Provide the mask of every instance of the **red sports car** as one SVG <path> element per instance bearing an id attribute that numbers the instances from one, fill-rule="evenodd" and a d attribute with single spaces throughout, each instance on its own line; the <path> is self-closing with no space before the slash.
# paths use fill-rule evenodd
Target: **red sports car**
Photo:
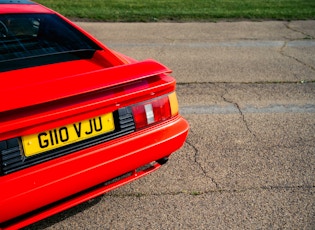
<path id="1" fill-rule="evenodd" d="M 0 171 L 0 229 L 17 229 L 88 200 L 143 176 L 157 169 L 166 162 L 169 156 L 183 145 L 187 136 L 189 127 L 187 121 L 178 114 L 178 104 L 175 91 L 175 81 L 170 75 L 170 69 L 153 60 L 138 61 L 109 49 L 92 36 L 64 17 L 48 8 L 28 0 L 0 0 Z"/>

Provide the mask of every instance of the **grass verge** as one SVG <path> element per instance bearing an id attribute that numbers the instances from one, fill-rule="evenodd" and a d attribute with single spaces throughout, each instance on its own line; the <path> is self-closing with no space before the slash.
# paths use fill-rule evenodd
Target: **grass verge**
<path id="1" fill-rule="evenodd" d="M 315 0 L 222 0 L 70 0 L 34 0 L 53 9 L 68 17 L 84 20 L 118 22 L 145 22 L 168 21 L 182 22 L 189 21 L 207 21 L 230 20 L 264 20 L 268 19 L 277 20 L 296 20 L 315 19 Z"/>

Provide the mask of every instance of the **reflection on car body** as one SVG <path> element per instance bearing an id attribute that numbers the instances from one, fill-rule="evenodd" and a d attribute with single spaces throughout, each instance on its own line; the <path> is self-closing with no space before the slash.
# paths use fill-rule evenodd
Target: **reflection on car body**
<path id="1" fill-rule="evenodd" d="M 20 228 L 86 201 L 150 173 L 166 163 L 170 155 L 181 147 L 187 138 L 188 122 L 180 116 L 175 89 L 176 85 L 175 79 L 169 75 L 171 71 L 163 65 L 153 60 L 138 61 L 110 49 L 105 46 L 92 36 L 61 15 L 43 6 L 28 0 L 0 0 L 0 75 L 1 83 L 0 94 L 1 100 L 0 111 L 0 228 L 7 229 Z"/>

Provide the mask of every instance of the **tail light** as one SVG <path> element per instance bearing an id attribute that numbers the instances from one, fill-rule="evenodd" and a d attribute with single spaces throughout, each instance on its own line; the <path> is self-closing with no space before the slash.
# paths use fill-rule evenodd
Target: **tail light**
<path id="1" fill-rule="evenodd" d="M 178 103 L 177 99 L 176 94 L 174 91 L 172 94 L 166 95 L 147 101 L 139 103 L 133 106 L 132 105 L 132 110 L 135 122 L 136 128 L 136 129 L 140 129 L 157 122 L 163 121 L 168 119 L 178 114 Z"/>

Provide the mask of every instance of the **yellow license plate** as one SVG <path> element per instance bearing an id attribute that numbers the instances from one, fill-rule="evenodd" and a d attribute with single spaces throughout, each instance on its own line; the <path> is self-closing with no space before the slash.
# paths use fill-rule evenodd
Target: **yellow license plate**
<path id="1" fill-rule="evenodd" d="M 114 130 L 115 128 L 114 121 L 112 112 L 107 114 L 103 115 L 72 124 L 60 127 L 50 130 L 22 137 L 22 143 L 24 151 L 24 155 L 27 157 L 31 156 L 51 150 L 71 144 L 80 141 L 103 134 Z"/>

